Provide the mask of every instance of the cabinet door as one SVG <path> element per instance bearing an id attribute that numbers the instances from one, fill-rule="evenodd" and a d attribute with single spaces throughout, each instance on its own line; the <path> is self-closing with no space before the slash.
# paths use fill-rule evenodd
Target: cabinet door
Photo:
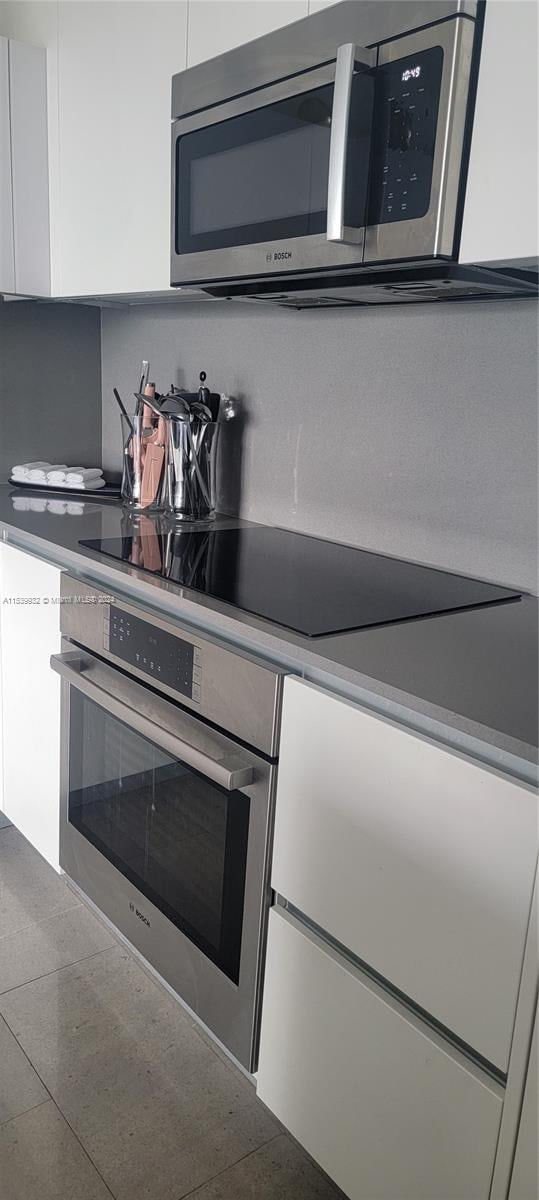
<path id="1" fill-rule="evenodd" d="M 15 292 L 12 197 L 11 170 L 11 154 L 9 112 L 9 85 L 8 40 L 0 37 L 0 292 L 11 293 Z"/>
<path id="2" fill-rule="evenodd" d="M 415 1020 L 354 969 L 301 929 L 301 925 L 282 910 L 273 909 L 270 915 L 257 1090 L 259 1096 L 351 1200 L 487 1200 L 502 1106 L 501 1091 Z"/>
<path id="3" fill-rule="evenodd" d="M 39 852 L 57 869 L 59 864 L 59 765 L 60 743 L 60 679 L 50 668 L 50 655 L 60 651 L 59 613 L 60 573 L 58 569 L 12 547 L 4 545 L 0 547 L 0 570 L 2 583 L 1 654 L 3 725 L 2 729 L 4 804 L 4 813 Z"/>
<path id="4" fill-rule="evenodd" d="M 539 12 L 537 4 L 522 0 L 510 0 L 509 3 L 486 3 L 485 15 L 462 226 L 459 259 L 461 263 L 502 262 L 513 259 L 535 259 L 539 253 L 538 190 L 539 163 L 538 148 L 539 124 L 537 98 L 537 48 L 539 32 Z M 492 178 L 496 171 L 496 186 L 485 191 L 485 181 Z M 503 170 L 495 170 L 503 146 Z M 518 189 L 518 208 L 515 210 L 515 188 Z M 515 121 L 515 113 L 522 115 Z"/>
<path id="5" fill-rule="evenodd" d="M 218 55 L 308 15 L 308 0 L 251 0 L 247 3 L 243 0 L 189 0 L 188 67 Z"/>
<path id="6" fill-rule="evenodd" d="M 67 2 L 59 4 L 59 135 L 62 182 L 61 196 L 62 236 L 60 294 L 71 295 L 167 290 L 170 282 L 170 170 L 171 76 L 186 65 L 187 4 L 183 0 L 115 3 Z"/>
<path id="7" fill-rule="evenodd" d="M 295 679 L 285 680 L 272 881 L 272 886 L 304 914 L 501 1070 L 507 1069 L 537 852 L 537 798 L 533 791 L 380 717 Z"/>
<path id="8" fill-rule="evenodd" d="M 12 164 L 14 249 L 15 259 L 15 291 L 21 295 L 50 295 L 49 180 L 48 165 L 47 83 L 46 52 L 43 48 L 9 40 L 10 109 Z"/>

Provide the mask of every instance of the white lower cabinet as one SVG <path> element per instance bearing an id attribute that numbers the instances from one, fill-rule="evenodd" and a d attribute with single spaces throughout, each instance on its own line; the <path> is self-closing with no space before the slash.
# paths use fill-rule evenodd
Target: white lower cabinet
<path id="1" fill-rule="evenodd" d="M 273 908 L 270 917 L 257 1091 L 260 1098 L 351 1200 L 488 1200 L 502 1106 L 501 1089 L 379 988 L 282 909 Z"/>
<path id="2" fill-rule="evenodd" d="M 271 886 L 299 911 L 500 1070 L 507 1072 L 537 855 L 537 796 L 533 790 L 407 729 L 297 679 L 287 678 L 285 683 Z"/>
<path id="3" fill-rule="evenodd" d="M 3 812 L 53 867 L 59 867 L 59 766 L 60 744 L 60 679 L 50 668 L 50 655 L 60 651 L 60 570 L 11 546 L 0 545 L 0 651 L 2 692 Z"/>
<path id="4" fill-rule="evenodd" d="M 534 1200 L 539 1194 L 539 1155 L 538 1151 L 539 1131 L 539 1113 L 538 1060 L 539 1052 L 537 1014 L 536 1015 L 528 1067 L 511 1178 L 509 1200 Z"/>

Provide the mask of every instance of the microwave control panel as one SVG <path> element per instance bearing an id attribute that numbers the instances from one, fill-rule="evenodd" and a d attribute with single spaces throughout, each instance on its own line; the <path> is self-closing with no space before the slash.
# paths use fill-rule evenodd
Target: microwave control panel
<path id="1" fill-rule="evenodd" d="M 105 618 L 104 648 L 117 659 L 130 665 L 149 677 L 158 688 L 161 683 L 179 694 L 200 703 L 202 670 L 201 653 L 198 647 L 139 618 L 111 604 L 109 622 Z"/>
<path id="2" fill-rule="evenodd" d="M 377 70 L 371 194 L 369 226 L 419 218 L 425 215 L 429 209 L 443 63 L 443 50 L 439 45 L 401 59 L 382 64 Z"/>

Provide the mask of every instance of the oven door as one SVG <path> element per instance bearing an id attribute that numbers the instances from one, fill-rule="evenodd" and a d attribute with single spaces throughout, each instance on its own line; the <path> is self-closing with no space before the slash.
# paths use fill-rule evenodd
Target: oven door
<path id="1" fill-rule="evenodd" d="M 231 278 L 361 263 L 363 255 L 373 109 L 375 52 L 347 44 L 340 47 L 335 61 L 172 123 L 172 192 L 171 279 L 172 285 L 218 281 Z"/>
<path id="2" fill-rule="evenodd" d="M 246 1068 L 254 1070 L 257 1030 L 261 960 L 269 895 L 267 881 L 267 847 L 274 768 L 150 689 L 83 651 L 71 649 L 51 659 L 51 665 L 62 677 L 62 742 L 60 862 L 64 870 Z"/>

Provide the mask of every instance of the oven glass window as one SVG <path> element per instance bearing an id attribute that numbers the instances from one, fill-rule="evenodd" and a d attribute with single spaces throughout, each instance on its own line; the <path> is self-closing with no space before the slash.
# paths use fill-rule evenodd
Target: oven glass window
<path id="1" fill-rule="evenodd" d="M 70 762 L 68 814 L 70 823 L 195 944 L 236 984 L 239 976 L 250 801 L 243 793 L 226 791 L 172 757 L 72 688 L 70 694 Z"/>

